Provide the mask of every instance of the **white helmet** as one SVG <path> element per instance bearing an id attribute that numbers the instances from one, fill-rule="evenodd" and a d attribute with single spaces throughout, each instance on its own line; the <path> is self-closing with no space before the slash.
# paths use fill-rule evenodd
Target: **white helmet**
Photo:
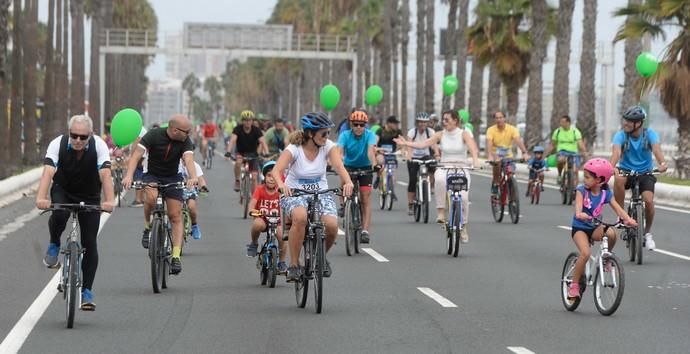
<path id="1" fill-rule="evenodd" d="M 418 112 L 416 115 L 416 121 L 421 121 L 428 122 L 430 119 L 429 114 L 425 112 Z"/>

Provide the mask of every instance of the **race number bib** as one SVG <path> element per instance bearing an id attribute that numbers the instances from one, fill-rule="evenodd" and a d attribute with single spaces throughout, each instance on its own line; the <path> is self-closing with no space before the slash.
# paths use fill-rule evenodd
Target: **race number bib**
<path id="1" fill-rule="evenodd" d="M 382 151 L 386 153 L 392 153 L 393 151 L 393 145 L 389 144 L 382 144 L 381 147 Z"/>
<path id="2" fill-rule="evenodd" d="M 321 180 L 321 178 L 317 178 L 315 179 L 298 179 L 298 183 L 299 183 L 301 187 L 300 188 L 304 190 L 311 191 L 316 191 L 320 189 L 319 184 Z"/>
<path id="3" fill-rule="evenodd" d="M 502 158 L 508 155 L 509 151 L 509 148 L 499 147 L 497 147 L 496 150 L 496 155 L 500 158 Z"/>

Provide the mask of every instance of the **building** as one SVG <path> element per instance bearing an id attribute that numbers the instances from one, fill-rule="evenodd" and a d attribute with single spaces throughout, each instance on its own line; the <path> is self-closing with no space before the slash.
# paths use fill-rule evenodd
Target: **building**
<path id="1" fill-rule="evenodd" d="M 170 117 L 176 114 L 186 112 L 184 105 L 184 93 L 181 87 L 181 80 L 177 79 L 168 79 L 166 80 L 152 80 L 149 84 L 147 91 L 148 100 L 144 110 L 144 125 L 148 127 L 155 123 L 160 123 L 168 121 Z"/>

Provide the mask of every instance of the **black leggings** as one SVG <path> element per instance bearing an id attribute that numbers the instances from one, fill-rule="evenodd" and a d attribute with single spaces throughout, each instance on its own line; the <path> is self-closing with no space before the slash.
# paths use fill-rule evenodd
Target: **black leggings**
<path id="1" fill-rule="evenodd" d="M 91 290 L 98 264 L 97 236 L 100 222 L 100 212 L 81 212 L 78 216 L 81 238 L 81 245 L 84 250 L 84 254 L 82 263 L 83 281 L 83 288 Z M 66 211 L 53 211 L 49 219 L 50 242 L 60 246 L 61 236 L 65 229 L 70 218 L 70 212 Z M 99 204 L 98 200 L 85 201 L 82 199 L 76 198 L 65 191 L 58 185 L 53 184 L 51 191 L 51 199 L 52 203 L 78 203 L 82 201 L 88 204 Z"/>
<path id="2" fill-rule="evenodd" d="M 407 163 L 408 175 L 409 175 L 408 182 L 407 191 L 411 193 L 416 192 L 417 182 L 417 175 L 419 168 L 419 164 L 408 161 Z M 421 158 L 414 158 L 421 160 L 429 160 L 433 158 L 430 156 L 426 156 Z M 435 168 L 429 167 L 428 171 L 431 176 L 434 174 Z"/>

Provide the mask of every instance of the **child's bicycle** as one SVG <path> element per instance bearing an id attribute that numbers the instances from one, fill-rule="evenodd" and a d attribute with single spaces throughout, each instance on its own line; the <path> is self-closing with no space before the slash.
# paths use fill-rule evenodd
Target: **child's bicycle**
<path id="1" fill-rule="evenodd" d="M 267 285 L 271 288 L 275 288 L 276 280 L 278 273 L 279 273 L 277 265 L 279 260 L 279 249 L 277 241 L 279 236 L 277 233 L 277 228 L 280 223 L 280 217 L 277 213 L 269 215 L 264 215 L 260 210 L 254 210 L 250 212 L 250 216 L 255 217 L 260 217 L 266 222 L 267 228 L 265 233 L 266 237 L 265 241 L 262 246 L 257 259 L 257 268 L 260 272 L 260 279 L 261 285 Z"/>
<path id="2" fill-rule="evenodd" d="M 593 293 L 595 306 L 602 315 L 608 316 L 614 313 L 621 303 L 624 291 L 625 283 L 624 270 L 622 264 L 614 254 L 608 250 L 608 240 L 607 231 L 611 228 L 628 227 L 619 222 L 609 224 L 597 219 L 592 219 L 595 226 L 604 225 L 604 231 L 599 252 L 595 256 L 594 251 L 586 264 L 584 272 L 579 280 L 580 296 L 572 299 L 568 297 L 568 289 L 573 280 L 575 264 L 579 256 L 578 252 L 572 252 L 568 255 L 564 264 L 561 279 L 561 296 L 564 307 L 569 311 L 573 311 L 578 308 L 587 285 L 594 287 Z"/>
<path id="3" fill-rule="evenodd" d="M 538 175 L 541 173 L 549 170 L 546 166 L 540 169 L 536 169 L 530 168 L 530 170 L 535 172 L 536 177 L 533 182 L 528 183 L 527 192 L 527 196 L 531 198 L 530 200 L 531 204 L 539 204 L 540 199 L 540 195 L 543 190 L 543 176 Z"/>

